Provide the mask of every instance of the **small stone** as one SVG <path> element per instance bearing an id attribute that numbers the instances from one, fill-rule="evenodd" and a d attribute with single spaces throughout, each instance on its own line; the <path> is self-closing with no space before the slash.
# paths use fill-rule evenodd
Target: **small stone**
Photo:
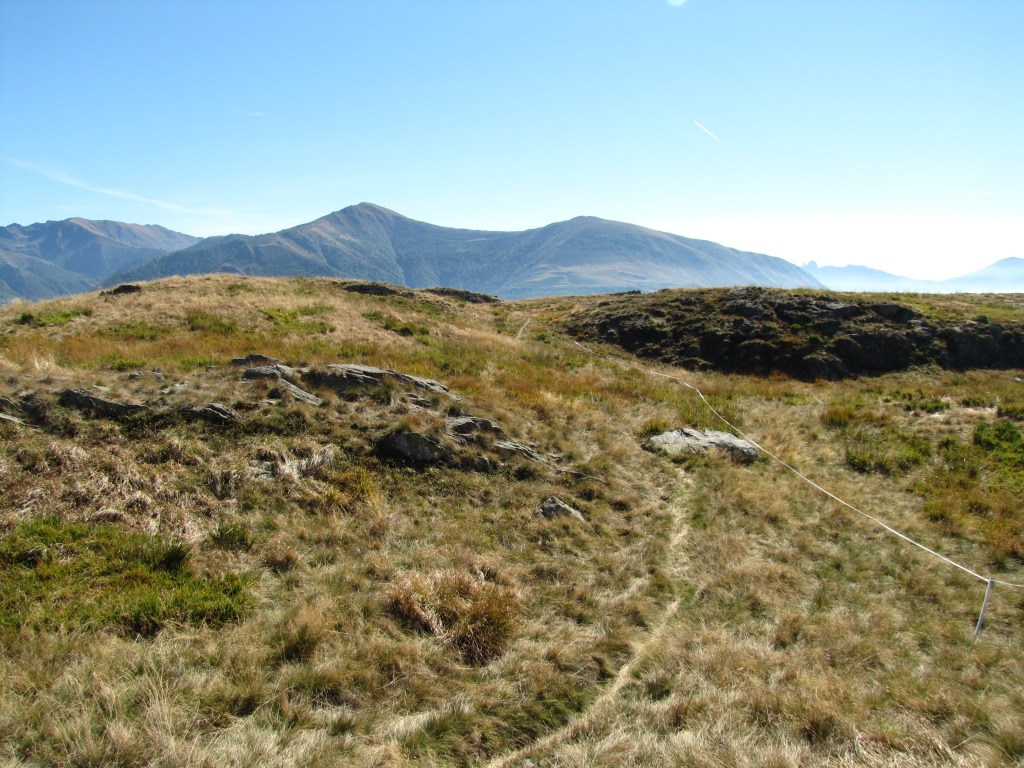
<path id="1" fill-rule="evenodd" d="M 189 420 L 201 420 L 212 424 L 223 425 L 239 421 L 239 416 L 235 411 L 228 407 L 218 403 L 210 403 L 202 406 L 192 407 L 183 409 L 182 413 L 183 417 Z"/>

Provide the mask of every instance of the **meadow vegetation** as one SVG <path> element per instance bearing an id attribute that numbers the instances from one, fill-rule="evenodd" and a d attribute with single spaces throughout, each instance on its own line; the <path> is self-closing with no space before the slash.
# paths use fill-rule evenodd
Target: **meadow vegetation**
<path id="1" fill-rule="evenodd" d="M 767 458 L 743 467 L 718 456 L 678 462 L 645 449 L 646 437 L 672 427 L 725 428 L 690 389 L 637 368 L 656 366 L 604 345 L 579 346 L 558 328 L 601 297 L 485 304 L 424 292 L 375 295 L 341 290 L 337 281 L 252 279 L 216 276 L 145 283 L 142 291 L 0 308 L 0 437 L 0 759 L 12 765 L 656 765 L 1015 766 L 1024 760 L 1024 589 L 996 586 L 980 639 L 972 637 L 986 584 L 894 537 Z M 729 422 L 848 502 L 987 577 L 1024 583 L 1024 372 L 921 369 L 834 383 L 658 368 L 694 383 Z M 317 389 L 319 407 L 295 399 L 275 380 L 244 381 L 231 359 L 261 353 L 298 368 L 357 362 L 438 380 L 459 399 L 387 386 L 359 394 Z M 510 455 L 489 465 L 401 463 L 380 453 L 379 441 L 399 428 L 439 434 L 448 416 L 488 418 L 539 456 Z M 70 387 L 153 407 L 142 416 L 112 420 L 60 405 L 59 393 Z M 239 417 L 229 425 L 186 420 L 174 408 L 213 402 L 230 407 Z M 557 495 L 586 519 L 541 517 L 540 504 Z M 944 311 L 941 297 L 916 297 L 938 312 L 969 313 L 964 296 Z M 1009 304 L 986 296 L 975 315 Z"/>

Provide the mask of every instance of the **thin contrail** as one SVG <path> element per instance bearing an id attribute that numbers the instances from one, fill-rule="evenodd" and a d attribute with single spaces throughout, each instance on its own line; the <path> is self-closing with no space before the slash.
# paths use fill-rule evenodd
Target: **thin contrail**
<path id="1" fill-rule="evenodd" d="M 42 167 L 32 163 L 8 156 L 0 156 L 0 161 L 6 164 L 26 170 L 58 183 L 90 192 L 149 205 L 176 212 L 221 218 L 230 215 L 228 211 L 209 209 L 196 209 L 157 199 L 147 197 L 122 190 L 109 188 L 98 187 L 80 180 L 66 173 Z"/>
<path id="2" fill-rule="evenodd" d="M 699 128 L 706 133 L 717 142 L 721 143 L 720 139 L 702 124 L 696 120 L 693 120 L 693 123 Z"/>

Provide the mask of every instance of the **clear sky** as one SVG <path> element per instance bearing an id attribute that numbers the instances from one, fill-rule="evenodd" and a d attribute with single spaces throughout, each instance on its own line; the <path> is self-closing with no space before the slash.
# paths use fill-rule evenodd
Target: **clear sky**
<path id="1" fill-rule="evenodd" d="M 1024 3 L 1019 0 L 516 0 L 202 0 L 0 0 L 0 225 L 79 217 L 159 224 L 195 235 L 272 232 L 362 201 L 374 202 L 416 219 L 459 228 L 521 230 L 585 214 L 625 221 L 802 262 L 868 265 L 907 276 L 941 278 L 963 274 L 1009 256 L 1024 257 Z"/>

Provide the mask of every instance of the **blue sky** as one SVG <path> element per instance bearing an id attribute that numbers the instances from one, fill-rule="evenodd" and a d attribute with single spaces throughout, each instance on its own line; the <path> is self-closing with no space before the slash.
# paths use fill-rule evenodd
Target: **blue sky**
<path id="1" fill-rule="evenodd" d="M 804 262 L 867 265 L 914 277 L 948 278 L 1024 252 L 1024 3 L 1017 0 L 777 0 L 419 0 L 254 1 L 0 0 L 0 225 L 80 216 L 160 225 L 197 235 L 272 232 L 365 200 L 435 224 L 478 229 L 523 230 L 579 215 L 598 215 Z"/>

